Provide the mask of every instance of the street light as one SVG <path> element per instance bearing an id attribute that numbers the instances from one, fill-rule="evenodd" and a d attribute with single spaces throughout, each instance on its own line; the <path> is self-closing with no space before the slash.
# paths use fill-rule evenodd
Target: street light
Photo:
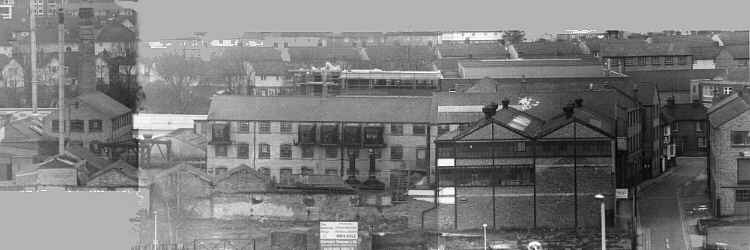
<path id="1" fill-rule="evenodd" d="M 602 250 L 606 250 L 606 238 L 605 211 L 605 197 L 603 194 L 599 193 L 594 196 L 594 198 L 601 201 L 601 208 L 600 212 L 601 218 L 601 244 L 602 244 L 601 248 Z"/>
<path id="2" fill-rule="evenodd" d="M 486 223 L 482 225 L 483 227 L 483 243 L 484 241 L 483 249 L 486 250 L 487 248 L 487 227 L 488 225 Z"/>

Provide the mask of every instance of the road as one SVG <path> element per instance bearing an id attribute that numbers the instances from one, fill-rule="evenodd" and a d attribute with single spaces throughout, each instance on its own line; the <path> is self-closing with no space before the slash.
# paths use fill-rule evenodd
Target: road
<path id="1" fill-rule="evenodd" d="M 696 161 L 676 167 L 672 174 L 649 186 L 639 192 L 638 203 L 638 210 L 643 236 L 644 250 L 679 249 L 688 249 L 683 233 L 682 221 L 680 215 L 680 207 L 678 203 L 678 192 L 683 185 L 698 176 L 705 168 L 705 161 Z"/>

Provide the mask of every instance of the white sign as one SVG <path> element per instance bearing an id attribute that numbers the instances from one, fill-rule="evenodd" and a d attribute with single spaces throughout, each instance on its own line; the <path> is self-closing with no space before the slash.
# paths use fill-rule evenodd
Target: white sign
<path id="1" fill-rule="evenodd" d="M 616 191 L 616 198 L 619 199 L 627 199 L 628 197 L 628 189 L 626 188 L 617 188 Z"/>
<path id="2" fill-rule="evenodd" d="M 326 222 L 320 221 L 320 237 L 321 241 L 326 240 L 358 240 L 358 222 Z"/>

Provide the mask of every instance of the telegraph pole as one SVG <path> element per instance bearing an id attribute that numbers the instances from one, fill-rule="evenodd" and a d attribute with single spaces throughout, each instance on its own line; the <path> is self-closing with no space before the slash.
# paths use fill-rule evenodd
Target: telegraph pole
<path id="1" fill-rule="evenodd" d="M 62 6 L 58 11 L 58 59 L 59 65 L 57 70 L 58 78 L 58 120 L 59 118 L 58 127 L 59 134 L 58 149 L 58 153 L 61 154 L 65 151 L 65 144 L 64 131 L 65 127 L 64 112 L 64 76 L 65 78 L 64 69 L 65 66 L 64 61 L 64 14 Z"/>
<path id="2" fill-rule="evenodd" d="M 37 114 L 38 110 L 37 95 L 37 86 L 38 82 L 36 73 L 37 71 L 36 67 L 37 53 L 36 39 L 35 8 L 36 10 L 34 0 L 29 0 L 29 10 L 30 40 L 30 52 L 31 74 L 32 96 L 32 108 L 33 114 Z"/>

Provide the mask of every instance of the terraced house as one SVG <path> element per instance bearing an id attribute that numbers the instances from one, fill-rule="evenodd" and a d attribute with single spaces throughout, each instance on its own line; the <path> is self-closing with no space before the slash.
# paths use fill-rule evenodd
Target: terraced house
<path id="1" fill-rule="evenodd" d="M 288 182 L 295 175 L 327 174 L 344 176 L 350 164 L 354 164 L 360 180 L 366 180 L 369 164 L 369 149 L 374 154 L 379 178 L 386 183 L 392 174 L 428 173 L 429 145 L 430 97 L 270 97 L 248 96 L 215 96 L 212 102 L 206 123 L 209 134 L 209 144 L 207 150 L 207 173 L 217 175 L 240 166 L 248 166 L 274 178 L 279 182 Z"/>

